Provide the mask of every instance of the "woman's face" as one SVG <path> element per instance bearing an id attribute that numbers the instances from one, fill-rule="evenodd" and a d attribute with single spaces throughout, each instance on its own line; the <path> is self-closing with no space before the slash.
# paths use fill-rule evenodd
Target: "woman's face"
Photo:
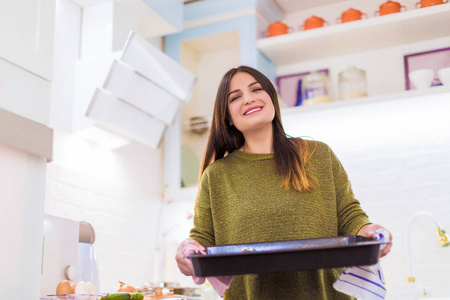
<path id="1" fill-rule="evenodd" d="M 275 114 L 274 106 L 268 93 L 264 90 L 259 82 L 257 82 L 253 76 L 246 72 L 237 72 L 232 78 L 230 82 L 230 86 L 227 99 L 228 103 L 228 109 L 230 116 L 231 122 L 238 130 L 244 134 L 251 131 L 261 129 L 268 126 L 271 127 Z"/>

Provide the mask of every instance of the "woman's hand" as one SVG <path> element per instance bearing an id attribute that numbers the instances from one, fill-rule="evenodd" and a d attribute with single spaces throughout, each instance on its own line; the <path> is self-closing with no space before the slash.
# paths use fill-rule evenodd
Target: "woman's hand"
<path id="1" fill-rule="evenodd" d="M 181 272 L 183 274 L 187 276 L 193 276 L 194 272 L 192 264 L 186 257 L 185 252 L 190 246 L 194 246 L 198 248 L 203 251 L 206 249 L 201 245 L 201 244 L 196 241 L 192 239 L 188 238 L 181 243 L 177 250 L 175 258 L 177 262 L 177 265 Z"/>
<path id="2" fill-rule="evenodd" d="M 379 230 L 380 229 L 384 230 L 389 233 L 389 240 L 391 243 L 387 244 L 386 245 L 380 252 L 380 257 L 382 257 L 386 255 L 390 252 L 392 245 L 392 241 L 393 238 L 391 233 L 386 229 L 380 225 L 376 224 L 366 224 L 358 231 L 357 235 L 363 236 L 371 238 L 374 237 L 375 231 Z"/>

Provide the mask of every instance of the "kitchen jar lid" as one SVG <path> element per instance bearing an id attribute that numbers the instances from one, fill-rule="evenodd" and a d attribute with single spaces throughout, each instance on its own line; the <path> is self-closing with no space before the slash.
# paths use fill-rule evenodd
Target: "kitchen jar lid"
<path id="1" fill-rule="evenodd" d="M 354 80 L 357 79 L 365 79 L 366 75 L 366 73 L 364 70 L 356 68 L 357 67 L 353 66 L 349 68 L 340 72 L 339 74 L 339 78 L 342 79 Z"/>

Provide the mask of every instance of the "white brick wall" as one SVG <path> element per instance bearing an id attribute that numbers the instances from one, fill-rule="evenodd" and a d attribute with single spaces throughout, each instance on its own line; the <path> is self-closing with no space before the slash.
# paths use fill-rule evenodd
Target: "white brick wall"
<path id="1" fill-rule="evenodd" d="M 144 282 L 157 280 L 154 273 L 154 261 L 155 239 L 157 227 L 157 218 L 161 203 L 161 152 L 138 145 L 132 145 L 125 149 L 110 151 L 85 142 L 67 134 L 57 132 L 55 138 L 55 160 L 48 164 L 47 173 L 45 213 L 73 220 L 90 222 L 94 228 L 96 235 L 94 246 L 98 257 L 101 291 L 108 292 L 116 291 L 119 285 L 118 280 L 139 286 Z M 62 147 L 69 139 L 73 147 Z M 91 157 L 83 155 L 91 152 Z M 70 162 L 79 161 L 76 165 Z"/>

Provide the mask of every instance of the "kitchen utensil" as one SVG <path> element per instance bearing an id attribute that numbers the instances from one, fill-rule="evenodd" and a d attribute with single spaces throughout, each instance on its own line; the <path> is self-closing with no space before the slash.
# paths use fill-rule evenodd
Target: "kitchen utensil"
<path id="1" fill-rule="evenodd" d="M 307 105 L 328 102 L 330 101 L 328 84 L 329 80 L 327 75 L 322 73 L 317 72 L 313 72 L 303 77 L 301 86 L 302 96 L 302 105 L 306 104 Z"/>
<path id="2" fill-rule="evenodd" d="M 300 29 L 306 30 L 323 27 L 325 25 L 329 25 L 329 23 L 325 20 L 321 18 L 316 16 L 312 16 L 304 21 L 304 24 L 300 26 Z"/>
<path id="3" fill-rule="evenodd" d="M 447 68 L 442 68 L 437 71 L 438 75 L 438 77 L 441 83 L 446 86 L 450 86 L 450 67 L 445 67 Z"/>
<path id="4" fill-rule="evenodd" d="M 380 245 L 386 242 L 381 242 L 374 239 L 360 236 L 342 236 L 338 237 L 284 241 L 216 246 L 206 247 L 206 255 L 196 255 L 190 256 L 196 276 L 216 276 L 246 274 L 269 272 L 300 271 L 304 270 L 362 265 L 371 265 L 377 263 Z"/>
<path id="5" fill-rule="evenodd" d="M 355 10 L 357 9 L 350 8 L 342 13 L 340 18 L 339 16 L 337 19 L 337 23 L 344 23 L 359 20 L 363 18 L 367 18 L 368 17 L 366 13 L 361 12 L 360 10 Z"/>
<path id="6" fill-rule="evenodd" d="M 430 69 L 419 69 L 408 73 L 409 78 L 413 84 L 416 88 L 417 89 L 422 89 L 430 87 L 434 78 L 434 74 L 435 74 L 434 70 Z"/>
<path id="7" fill-rule="evenodd" d="M 350 68 L 343 71 L 339 73 L 339 99 L 343 100 L 362 97 L 367 96 L 367 88 L 366 75 L 364 70 L 356 68 L 354 66 Z"/>
<path id="8" fill-rule="evenodd" d="M 375 16 L 380 16 L 389 14 L 396 13 L 407 10 L 406 6 L 401 5 L 399 2 L 391 1 L 389 0 L 381 5 L 379 10 L 375 12 Z"/>
<path id="9" fill-rule="evenodd" d="M 99 281 L 99 271 L 98 267 L 97 256 L 93 244 L 95 240 L 95 232 L 91 224 L 87 222 L 81 221 L 79 226 L 79 235 L 77 269 L 77 277 L 76 275 L 77 282 L 83 281 L 86 282 L 92 282 L 98 291 L 100 290 Z"/>
<path id="10" fill-rule="evenodd" d="M 421 1 L 416 3 L 415 6 L 417 8 L 422 8 L 437 5 L 443 4 L 448 2 L 448 0 L 421 0 Z"/>
<path id="11" fill-rule="evenodd" d="M 271 37 L 273 36 L 282 35 L 291 32 L 293 29 L 284 23 L 278 21 L 269 25 L 268 30 L 269 31 L 265 31 L 265 36 Z"/>

